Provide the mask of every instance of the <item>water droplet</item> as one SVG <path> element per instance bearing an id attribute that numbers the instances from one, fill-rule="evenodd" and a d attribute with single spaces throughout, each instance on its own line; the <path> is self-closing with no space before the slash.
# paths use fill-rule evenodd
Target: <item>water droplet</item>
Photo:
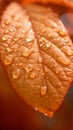
<path id="1" fill-rule="evenodd" d="M 36 77 L 36 73 L 35 72 L 31 72 L 30 74 L 30 78 L 34 79 Z"/>
<path id="2" fill-rule="evenodd" d="M 40 56 L 38 60 L 41 64 L 42 62 L 42 58 Z"/>
<path id="3" fill-rule="evenodd" d="M 5 57 L 4 60 L 4 64 L 6 65 L 10 65 L 13 61 L 13 56 L 11 55 L 9 55 Z"/>
<path id="4" fill-rule="evenodd" d="M 28 49 L 29 48 L 24 47 L 24 49 L 22 55 L 25 57 L 27 57 L 32 54 L 33 51 Z"/>
<path id="5" fill-rule="evenodd" d="M 24 69 L 28 72 L 32 71 L 33 69 L 33 68 L 32 64 L 26 64 L 28 65 L 24 66 Z"/>
<path id="6" fill-rule="evenodd" d="M 67 33 L 68 32 L 62 30 L 58 31 L 59 34 L 64 37 L 65 35 L 66 37 Z"/>
<path id="7" fill-rule="evenodd" d="M 69 49 L 67 52 L 68 55 L 71 56 L 73 55 L 73 50 Z"/>
<path id="8" fill-rule="evenodd" d="M 6 48 L 7 52 L 12 52 L 13 50 L 13 48 L 8 47 Z"/>
<path id="9" fill-rule="evenodd" d="M 46 28 L 45 27 L 42 31 L 43 33 L 46 32 Z"/>
<path id="10" fill-rule="evenodd" d="M 13 15 L 13 19 L 16 21 L 20 20 L 19 19 L 18 17 L 14 16 Z"/>
<path id="11" fill-rule="evenodd" d="M 37 111 L 38 111 L 38 108 L 36 107 L 33 108 Z"/>
<path id="12" fill-rule="evenodd" d="M 6 19 L 4 23 L 7 25 L 11 24 L 10 23 L 10 20 Z"/>
<path id="13" fill-rule="evenodd" d="M 44 87 L 41 87 L 41 95 L 44 96 L 45 96 L 47 91 L 47 87 L 46 86 L 42 86 Z"/>
<path id="14" fill-rule="evenodd" d="M 65 39 L 65 42 L 68 43 L 69 41 L 69 39 Z"/>
<path id="15" fill-rule="evenodd" d="M 43 42 L 44 41 L 44 37 L 40 38 L 39 37 L 39 42 Z"/>
<path id="16" fill-rule="evenodd" d="M 18 24 L 19 25 L 16 25 L 17 30 L 18 29 L 22 26 Z"/>
<path id="17" fill-rule="evenodd" d="M 2 41 L 7 41 L 7 37 L 6 36 L 2 36 Z"/>
<path id="18" fill-rule="evenodd" d="M 18 36 L 12 39 L 16 42 L 19 40 L 20 36 Z"/>
<path id="19" fill-rule="evenodd" d="M 33 36 L 29 35 L 26 39 L 26 43 L 27 41 L 28 43 L 33 41 L 35 39 L 31 37 Z"/>
<path id="20" fill-rule="evenodd" d="M 13 71 L 12 74 L 12 75 L 14 79 L 18 79 L 20 75 L 20 69 L 17 69 Z"/>
<path id="21" fill-rule="evenodd" d="M 46 45 L 47 48 L 50 48 L 51 47 L 51 43 L 49 42 L 47 42 Z"/>
<path id="22" fill-rule="evenodd" d="M 58 38 L 55 40 L 60 41 L 60 39 Z"/>
<path id="23" fill-rule="evenodd" d="M 3 24 L 2 23 L 1 28 L 4 29 L 5 25 Z"/>
<path id="24" fill-rule="evenodd" d="M 13 32 L 13 29 L 10 29 L 10 32 Z"/>
<path id="25" fill-rule="evenodd" d="M 5 32 L 3 33 L 8 34 L 9 30 L 5 30 Z"/>
<path id="26" fill-rule="evenodd" d="M 22 30 L 22 33 L 25 33 L 25 30 Z"/>
<path id="27" fill-rule="evenodd" d="M 58 61 L 65 65 L 69 65 L 70 63 L 70 59 L 66 58 L 58 57 Z"/>

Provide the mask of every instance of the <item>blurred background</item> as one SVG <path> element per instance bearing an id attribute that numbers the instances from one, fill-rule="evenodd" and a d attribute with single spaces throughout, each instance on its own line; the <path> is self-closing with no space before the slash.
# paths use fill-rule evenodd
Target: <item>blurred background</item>
<path id="1" fill-rule="evenodd" d="M 45 116 L 39 112 L 38 112 L 34 110 L 22 100 L 12 88 L 11 88 L 6 75 L 5 76 L 4 71 L 0 63 L 0 130 L 24 130 L 28 129 L 33 130 L 73 130 L 73 85 L 72 83 L 68 93 L 65 98 L 63 103 L 58 111 L 56 111 L 54 116 L 52 117 L 54 118 L 49 118 Z M 68 32 L 72 40 L 73 40 L 73 11 L 71 10 L 66 9 L 61 7 L 57 7 L 56 10 L 56 11 L 60 12 L 60 18 L 65 25 L 68 30 Z"/>

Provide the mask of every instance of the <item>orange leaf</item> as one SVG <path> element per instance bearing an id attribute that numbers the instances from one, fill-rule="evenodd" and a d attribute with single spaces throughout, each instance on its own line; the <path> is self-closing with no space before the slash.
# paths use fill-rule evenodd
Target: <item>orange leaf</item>
<path id="1" fill-rule="evenodd" d="M 60 106 L 68 90 L 72 80 L 73 76 L 73 46 L 72 42 L 69 37 L 65 28 L 62 23 L 59 19 L 57 14 L 56 13 L 51 10 L 53 9 L 47 7 L 35 5 L 31 5 L 25 6 L 25 9 L 22 9 L 18 4 L 14 3 L 11 3 L 4 12 L 1 20 L 0 35 L 0 52 L 1 60 L 2 64 L 5 69 L 9 79 L 12 86 L 16 91 L 22 98 L 23 99 L 35 109 L 46 114 L 50 117 L 53 116 L 54 111 L 58 109 Z"/>

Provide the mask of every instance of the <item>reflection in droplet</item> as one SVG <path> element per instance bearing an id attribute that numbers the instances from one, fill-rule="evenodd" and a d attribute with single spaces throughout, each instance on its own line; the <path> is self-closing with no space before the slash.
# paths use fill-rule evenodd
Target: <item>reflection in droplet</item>
<path id="1" fill-rule="evenodd" d="M 24 57 L 27 57 L 32 54 L 32 50 L 30 50 L 27 48 L 25 46 L 22 54 Z"/>
<path id="2" fill-rule="evenodd" d="M 63 64 L 65 65 L 69 65 L 70 63 L 70 59 L 66 58 L 58 57 L 58 61 Z"/>
<path id="3" fill-rule="evenodd" d="M 30 78 L 33 79 L 36 77 L 36 73 L 35 72 L 31 72 L 30 74 Z"/>
<path id="4" fill-rule="evenodd" d="M 5 30 L 5 32 L 3 33 L 8 34 L 9 32 L 9 30 Z"/>
<path id="5" fill-rule="evenodd" d="M 58 31 L 59 35 L 61 35 L 63 37 L 67 35 L 67 33 L 68 32 L 62 30 Z"/>
<path id="6" fill-rule="evenodd" d="M 33 65 L 31 64 L 26 64 L 28 65 L 24 66 L 24 69 L 28 72 L 32 71 L 33 69 Z"/>
<path id="7" fill-rule="evenodd" d="M 47 48 L 50 48 L 51 47 L 51 43 L 49 42 L 47 42 L 46 45 Z"/>
<path id="8" fill-rule="evenodd" d="M 10 23 L 10 20 L 6 19 L 4 23 L 7 25 L 11 24 Z"/>
<path id="9" fill-rule="evenodd" d="M 41 87 L 41 95 L 44 96 L 45 96 L 47 92 L 47 88 L 48 87 L 45 86 Z"/>
<path id="10" fill-rule="evenodd" d="M 13 61 L 13 56 L 11 55 L 9 55 L 5 57 L 4 60 L 4 64 L 6 65 L 10 65 Z"/>
<path id="11" fill-rule="evenodd" d="M 2 37 L 2 41 L 7 41 L 7 37 L 3 36 Z"/>
<path id="12" fill-rule="evenodd" d="M 20 75 L 20 69 L 17 69 L 13 71 L 12 74 L 12 75 L 14 79 L 18 79 Z"/>
<path id="13" fill-rule="evenodd" d="M 7 52 L 12 52 L 13 50 L 13 48 L 8 47 L 6 48 Z"/>

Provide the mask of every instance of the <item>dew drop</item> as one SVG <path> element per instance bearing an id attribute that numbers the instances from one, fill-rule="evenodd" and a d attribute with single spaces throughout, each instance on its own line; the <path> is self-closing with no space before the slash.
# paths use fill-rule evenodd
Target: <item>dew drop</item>
<path id="1" fill-rule="evenodd" d="M 69 65 L 70 63 L 70 59 L 66 58 L 59 57 L 58 60 L 60 62 L 65 65 Z"/>
<path id="2" fill-rule="evenodd" d="M 46 95 L 47 91 L 47 87 L 45 86 L 43 87 L 41 87 L 41 95 L 44 96 Z"/>
<path id="3" fill-rule="evenodd" d="M 2 41 L 7 41 L 7 37 L 3 36 L 2 37 Z"/>
<path id="4" fill-rule="evenodd" d="M 4 64 L 6 65 L 10 65 L 13 61 L 13 56 L 11 55 L 9 55 L 5 57 L 4 60 Z"/>
<path id="5" fill-rule="evenodd" d="M 38 60 L 41 64 L 42 62 L 42 58 L 40 56 Z"/>
<path id="6" fill-rule="evenodd" d="M 28 36 L 26 39 L 26 43 L 27 41 L 28 43 L 33 41 L 34 39 L 33 40 L 32 36 Z"/>
<path id="7" fill-rule="evenodd" d="M 22 30 L 22 33 L 25 33 L 25 30 Z"/>
<path id="8" fill-rule="evenodd" d="M 13 15 L 13 19 L 16 21 L 20 20 L 19 19 L 18 17 L 14 16 Z"/>
<path id="9" fill-rule="evenodd" d="M 35 72 L 31 72 L 30 74 L 30 78 L 33 79 L 36 77 L 36 73 Z"/>
<path id="10" fill-rule="evenodd" d="M 59 33 L 59 35 L 63 36 L 63 37 L 67 35 L 66 31 L 61 30 L 57 32 Z"/>
<path id="11" fill-rule="evenodd" d="M 50 48 L 51 47 L 51 43 L 49 42 L 47 42 L 46 45 L 47 48 Z"/>
<path id="12" fill-rule="evenodd" d="M 16 43 L 18 41 L 20 37 L 19 36 L 12 39 L 15 41 Z"/>
<path id="13" fill-rule="evenodd" d="M 8 25 L 10 24 L 10 20 L 6 19 L 8 20 L 5 20 L 5 24 Z"/>
<path id="14" fill-rule="evenodd" d="M 24 69 L 28 72 L 32 71 L 33 69 L 33 68 L 32 64 L 29 64 L 25 66 L 24 65 Z"/>
<path id="15" fill-rule="evenodd" d="M 19 25 L 16 25 L 17 30 L 18 29 L 22 26 L 18 24 Z"/>
<path id="16" fill-rule="evenodd" d="M 45 27 L 42 31 L 43 33 L 46 32 L 46 28 Z"/>
<path id="17" fill-rule="evenodd" d="M 8 34 L 9 30 L 5 30 L 5 32 L 3 33 Z"/>
<path id="18" fill-rule="evenodd" d="M 60 41 L 60 39 L 58 38 L 55 40 Z"/>
<path id="19" fill-rule="evenodd" d="M 28 49 L 29 48 L 24 47 L 24 49 L 22 55 L 25 57 L 27 57 L 32 54 L 33 51 Z"/>
<path id="20" fill-rule="evenodd" d="M 13 50 L 13 48 L 8 47 L 6 48 L 7 52 L 12 52 Z"/>
<path id="21" fill-rule="evenodd" d="M 13 71 L 12 74 L 12 75 L 14 79 L 18 79 L 20 75 L 20 69 L 17 69 Z"/>
<path id="22" fill-rule="evenodd" d="M 69 41 L 69 39 L 65 39 L 65 42 L 68 43 Z"/>
<path id="23" fill-rule="evenodd" d="M 3 24 L 2 23 L 1 28 L 4 29 L 5 25 Z"/>
<path id="24" fill-rule="evenodd" d="M 10 29 L 10 32 L 13 32 L 13 29 Z"/>
<path id="25" fill-rule="evenodd" d="M 38 108 L 36 107 L 33 108 L 37 111 L 38 111 Z"/>

